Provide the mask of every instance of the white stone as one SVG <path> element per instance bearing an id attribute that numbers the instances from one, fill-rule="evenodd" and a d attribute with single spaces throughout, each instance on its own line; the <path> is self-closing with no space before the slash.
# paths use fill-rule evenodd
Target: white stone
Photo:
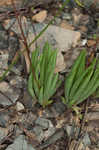
<path id="1" fill-rule="evenodd" d="M 25 110 L 24 109 L 24 105 L 22 103 L 18 102 L 17 102 L 16 106 L 16 110 L 19 111 Z"/>

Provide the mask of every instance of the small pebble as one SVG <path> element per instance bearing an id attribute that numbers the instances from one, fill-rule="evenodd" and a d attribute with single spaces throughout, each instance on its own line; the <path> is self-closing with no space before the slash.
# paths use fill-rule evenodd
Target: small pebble
<path id="1" fill-rule="evenodd" d="M 24 105 L 22 103 L 18 102 L 17 102 L 16 106 L 16 110 L 19 111 L 25 110 L 24 109 Z"/>

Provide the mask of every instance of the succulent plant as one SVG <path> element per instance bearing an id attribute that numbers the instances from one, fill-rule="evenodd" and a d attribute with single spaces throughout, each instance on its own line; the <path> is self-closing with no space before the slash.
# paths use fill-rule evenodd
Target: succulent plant
<path id="1" fill-rule="evenodd" d="M 61 83 L 62 82 L 58 80 L 58 73 L 55 73 L 56 60 L 57 54 L 57 50 L 53 50 L 51 46 L 46 42 L 43 48 L 43 51 L 41 55 L 39 57 L 39 49 L 37 49 L 34 51 L 33 51 L 31 59 L 32 59 L 32 66 L 30 67 L 33 67 L 35 72 L 36 80 L 35 79 L 31 71 L 30 72 L 30 73 L 28 81 L 28 88 L 29 92 L 33 98 L 34 99 L 35 99 L 44 107 L 52 103 L 52 99 L 51 101 L 50 99 L 56 91 L 59 86 Z"/>
<path id="2" fill-rule="evenodd" d="M 65 83 L 65 97 L 66 98 L 62 97 L 63 102 L 70 108 L 79 104 L 85 100 L 95 92 L 98 87 L 99 89 L 99 60 L 97 61 L 96 62 L 96 58 L 94 58 L 89 66 L 89 67 L 86 68 L 86 50 L 82 50 L 80 54 L 76 60 L 73 66 L 72 67 L 70 72 L 66 78 Z"/>

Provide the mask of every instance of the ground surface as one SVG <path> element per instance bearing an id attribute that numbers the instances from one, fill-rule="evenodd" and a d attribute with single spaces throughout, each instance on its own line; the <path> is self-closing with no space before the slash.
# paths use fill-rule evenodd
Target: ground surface
<path id="1" fill-rule="evenodd" d="M 10 71 L 7 75 L 0 83 L 0 150 L 12 150 L 10 149 L 18 150 L 62 150 L 99 150 L 99 98 L 91 97 L 79 106 L 82 119 L 64 105 L 61 100 L 61 97 L 64 93 L 64 82 L 53 97 L 54 103 L 44 109 L 37 103 L 34 102 L 28 92 L 27 87 L 28 72 L 29 68 L 29 63 L 28 58 L 25 52 L 18 60 L 16 64 L 12 67 Z M 50 25 L 47 31 L 35 43 L 31 46 L 30 51 L 31 51 L 38 46 L 40 46 L 41 50 L 46 40 L 54 47 L 59 49 L 57 60 L 56 70 L 55 71 L 60 73 L 60 77 L 64 79 L 65 75 L 69 72 L 71 66 L 83 48 L 86 48 L 88 52 L 87 63 L 90 63 L 94 55 L 98 60 L 99 52 L 99 1 L 97 0 L 89 6 L 86 0 L 85 3 L 85 7 L 80 7 L 72 0 L 69 3 L 56 18 L 52 25 Z M 22 41 L 20 29 L 18 25 L 15 12 L 13 10 L 13 6 L 11 2 L 6 0 L 4 1 L 0 1 L 0 75 L 1 77 L 10 64 L 14 61 L 19 52 L 23 50 L 24 48 Z M 16 12 L 20 14 L 22 18 L 21 22 L 23 30 L 29 44 L 32 40 L 54 16 L 58 13 L 60 8 L 62 4 L 62 1 L 53 3 L 49 0 L 46 6 L 43 0 L 42 3 L 36 4 L 33 12 L 31 8 L 28 0 L 22 9 L 21 1 L 15 1 L 18 10 Z"/>

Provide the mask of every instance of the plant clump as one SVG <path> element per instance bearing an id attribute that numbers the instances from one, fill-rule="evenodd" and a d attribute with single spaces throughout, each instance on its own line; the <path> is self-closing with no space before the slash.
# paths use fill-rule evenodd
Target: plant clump
<path id="1" fill-rule="evenodd" d="M 86 50 L 82 50 L 80 54 L 76 60 L 74 64 L 71 69 L 70 73 L 68 75 L 65 80 L 65 90 L 64 88 L 65 97 L 62 97 L 63 102 L 70 108 L 72 108 L 77 105 L 84 101 L 85 100 L 94 93 L 97 89 L 98 87 L 99 89 L 99 60 L 96 61 L 96 57 L 95 59 L 94 57 L 91 63 L 87 68 L 86 65 Z"/>
<path id="2" fill-rule="evenodd" d="M 53 101 L 50 99 L 54 94 L 59 86 L 60 86 L 61 82 L 61 81 L 58 80 L 58 73 L 55 73 L 56 59 L 57 55 L 57 51 L 56 49 L 54 50 L 52 49 L 48 42 L 46 42 L 43 48 L 43 51 L 41 55 L 39 57 L 39 49 L 37 49 L 34 51 L 33 51 L 31 59 L 32 65 L 33 68 L 35 72 L 35 76 L 34 77 L 32 71 L 30 71 L 30 73 L 28 81 L 28 88 L 29 92 L 33 98 L 33 99 L 37 100 L 40 104 L 41 105 L 44 107 L 52 103 Z"/>

